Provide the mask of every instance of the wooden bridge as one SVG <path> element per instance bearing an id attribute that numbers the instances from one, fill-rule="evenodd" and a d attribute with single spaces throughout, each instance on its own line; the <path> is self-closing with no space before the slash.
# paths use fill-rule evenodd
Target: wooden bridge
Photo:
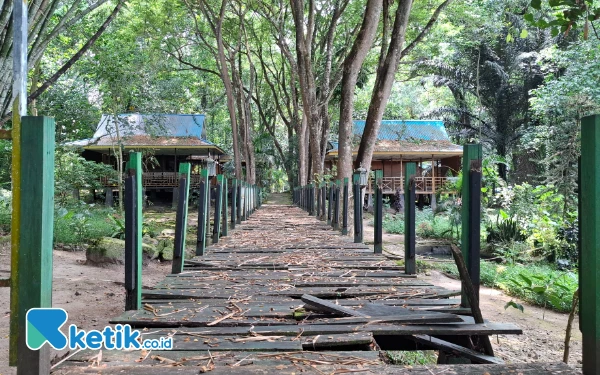
<path id="1" fill-rule="evenodd" d="M 361 244 L 357 244 L 295 206 L 278 204 L 266 204 L 220 241 L 207 249 L 207 255 L 186 260 L 183 273 L 168 276 L 154 288 L 143 292 L 143 309 L 128 311 L 110 321 L 114 324 L 128 324 L 143 331 L 143 339 L 171 336 L 175 347 L 169 351 L 81 351 L 55 369 L 55 374 L 195 374 L 207 372 L 214 374 L 339 374 L 345 373 L 398 374 L 565 374 L 576 373 L 564 364 L 504 365 L 502 360 L 476 350 L 481 337 L 494 334 L 520 334 L 522 330 L 513 324 L 493 323 L 476 324 L 470 315 L 473 310 L 460 307 L 459 291 L 440 288 L 406 274 L 401 266 Z M 482 365 L 463 365 L 416 367 L 390 365 L 384 350 L 439 350 L 441 359 L 462 358 Z"/>

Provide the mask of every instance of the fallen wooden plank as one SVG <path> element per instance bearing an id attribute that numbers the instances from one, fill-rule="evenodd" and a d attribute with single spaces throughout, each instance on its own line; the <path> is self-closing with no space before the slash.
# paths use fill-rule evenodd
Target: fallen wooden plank
<path id="1" fill-rule="evenodd" d="M 467 348 L 427 335 L 413 335 L 408 338 L 430 349 L 439 350 L 450 353 L 469 359 L 475 363 L 482 364 L 503 364 L 504 362 L 502 359 L 475 351 L 471 349 Z"/>
<path id="2" fill-rule="evenodd" d="M 301 295 L 301 300 L 307 304 L 318 308 L 322 311 L 326 311 L 335 314 L 343 316 L 366 317 L 370 317 L 367 315 L 349 308 L 343 307 L 331 302 L 323 300 L 319 298 L 307 294 Z"/>

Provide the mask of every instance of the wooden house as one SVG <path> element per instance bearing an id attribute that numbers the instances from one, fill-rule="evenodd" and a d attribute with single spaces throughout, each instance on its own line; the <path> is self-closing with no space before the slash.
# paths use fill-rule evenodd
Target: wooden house
<path id="1" fill-rule="evenodd" d="M 205 115 L 199 114 L 121 114 L 117 116 L 109 115 L 103 115 L 92 138 L 68 143 L 67 146 L 82 147 L 82 155 L 85 159 L 112 165 L 117 170 L 116 150 L 121 146 L 123 150 L 124 164 L 128 159 L 129 151 L 141 151 L 143 155 L 143 187 L 147 190 L 153 191 L 161 190 L 170 191 L 178 186 L 178 173 L 179 163 L 190 162 L 192 166 L 191 185 L 198 185 L 200 180 L 200 169 L 207 167 L 207 160 L 212 159 L 216 162 L 217 173 L 221 173 L 221 163 L 229 160 L 229 156 L 220 148 L 206 139 L 204 126 L 205 120 Z M 114 182 L 105 181 L 105 185 L 109 188 L 115 186 Z"/>
<path id="2" fill-rule="evenodd" d="M 371 171 L 383 170 L 383 194 L 395 194 L 397 190 L 403 192 L 404 171 L 407 163 L 412 162 L 417 163 L 416 192 L 423 195 L 435 194 L 451 177 L 456 176 L 461 167 L 462 147 L 451 142 L 442 121 L 434 120 L 383 120 L 378 135 L 370 168 Z M 365 120 L 354 120 L 354 142 L 353 156 L 355 161 L 361 137 L 364 131 Z M 338 142 L 330 142 L 326 157 L 326 168 L 330 168 L 337 163 L 338 153 Z M 355 162 L 354 169 L 360 168 Z"/>

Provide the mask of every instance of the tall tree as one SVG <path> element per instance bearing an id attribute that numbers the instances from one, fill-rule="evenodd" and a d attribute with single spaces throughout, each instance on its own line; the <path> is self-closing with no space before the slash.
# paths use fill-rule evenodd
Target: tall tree
<path id="1" fill-rule="evenodd" d="M 365 59 L 370 49 L 374 39 L 383 5 L 383 0 L 368 0 L 361 27 L 350 52 L 344 61 L 341 94 L 339 129 L 339 140 L 338 179 L 349 178 L 352 173 L 352 149 L 354 94 L 360 70 Z"/>
<path id="2" fill-rule="evenodd" d="M 395 76 L 400 60 L 414 49 L 425 37 L 429 33 L 442 11 L 449 5 L 452 0 L 445 0 L 436 8 L 427 24 L 408 46 L 403 49 L 409 18 L 413 4 L 413 0 L 400 0 L 395 13 L 389 44 L 386 43 L 385 35 L 383 40 L 375 82 L 365 124 L 365 129 L 361 139 L 357 157 L 357 163 L 362 163 L 366 168 L 370 168 L 373 153 L 384 110 L 390 95 Z M 387 10 L 388 4 L 384 3 L 384 23 Z"/>

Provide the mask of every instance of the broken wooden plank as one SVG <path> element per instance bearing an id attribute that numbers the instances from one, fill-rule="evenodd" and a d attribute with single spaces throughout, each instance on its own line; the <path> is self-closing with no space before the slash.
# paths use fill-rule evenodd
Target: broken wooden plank
<path id="1" fill-rule="evenodd" d="M 331 302 L 323 300 L 319 298 L 306 294 L 301 296 L 301 300 L 307 304 L 318 308 L 323 311 L 326 311 L 335 314 L 343 316 L 364 317 L 370 317 L 367 315 L 349 308 L 343 307 Z"/>
<path id="2" fill-rule="evenodd" d="M 425 347 L 450 353 L 469 359 L 475 363 L 482 364 L 503 364 L 504 362 L 502 359 L 484 354 L 440 339 L 427 335 L 413 335 L 408 338 L 414 341 L 425 346 Z"/>

